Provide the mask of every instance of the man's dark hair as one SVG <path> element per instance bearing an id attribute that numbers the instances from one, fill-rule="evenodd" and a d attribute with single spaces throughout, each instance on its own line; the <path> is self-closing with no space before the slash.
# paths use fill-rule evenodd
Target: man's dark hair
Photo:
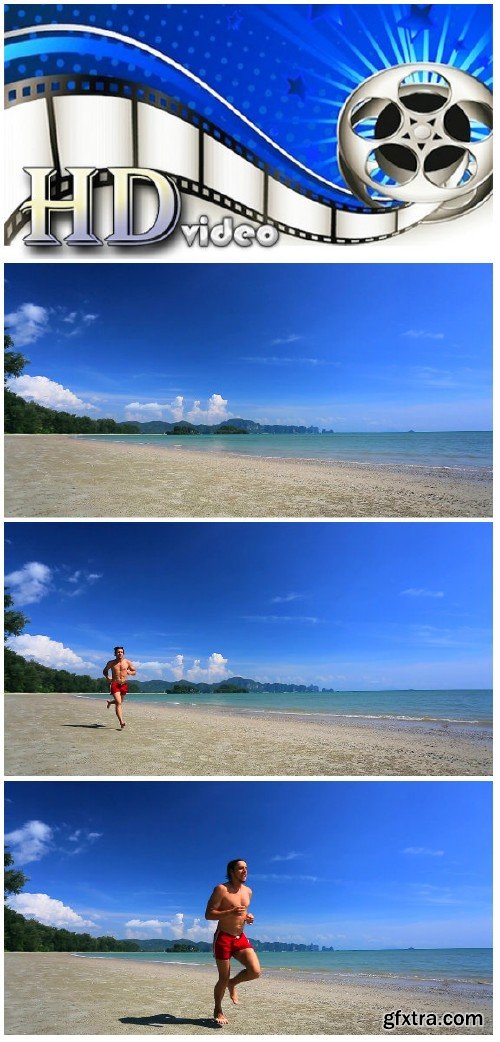
<path id="1" fill-rule="evenodd" d="M 231 874 L 240 861 L 245 859 L 237 858 L 239 859 L 234 859 L 228 862 L 226 870 L 226 877 L 228 882 L 231 883 Z"/>
<path id="2" fill-rule="evenodd" d="M 114 647 L 114 654 L 115 652 L 115 656 L 119 649 L 120 650 L 124 651 L 124 646 L 122 645 L 118 645 Z"/>

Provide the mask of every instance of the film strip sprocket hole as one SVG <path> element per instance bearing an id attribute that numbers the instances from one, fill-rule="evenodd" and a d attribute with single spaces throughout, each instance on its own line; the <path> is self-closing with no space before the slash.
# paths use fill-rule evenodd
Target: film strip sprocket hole
<path id="1" fill-rule="evenodd" d="M 31 217 L 18 209 L 26 198 L 26 177 L 23 167 L 50 166 L 57 170 L 53 188 L 53 199 L 70 198 L 72 191 L 71 179 L 65 174 L 66 168 L 92 165 L 102 172 L 96 185 L 110 184 L 104 173 L 109 166 L 131 166 L 155 169 L 171 177 L 181 192 L 209 201 L 254 222 L 269 224 L 282 233 L 313 242 L 347 244 L 384 240 L 407 230 L 427 215 L 424 207 L 409 205 L 377 212 L 361 206 L 334 203 L 321 193 L 312 191 L 284 175 L 197 112 L 155 89 L 116 78 L 90 76 L 60 75 L 20 81 L 5 88 L 7 136 L 6 179 L 8 218 L 5 224 L 5 244 L 10 245 Z"/>

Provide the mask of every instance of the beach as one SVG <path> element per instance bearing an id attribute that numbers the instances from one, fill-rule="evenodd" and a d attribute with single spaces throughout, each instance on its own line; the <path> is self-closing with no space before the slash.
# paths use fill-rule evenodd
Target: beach
<path id="1" fill-rule="evenodd" d="M 5 694 L 5 768 L 7 775 L 136 776 L 378 776 L 489 776 L 492 770 L 491 729 L 456 725 L 426 725 L 422 723 L 332 719 L 309 716 L 230 711 L 224 708 L 124 703 L 125 730 L 120 733 L 113 707 L 106 711 L 106 695 L 101 701 L 71 694 Z"/>
<path id="2" fill-rule="evenodd" d="M 203 966 L 152 963 L 130 964 L 117 959 L 79 958 L 67 953 L 7 953 L 5 963 L 5 1029 L 7 1034 L 152 1034 L 202 1034 L 218 1030 L 212 1022 L 214 970 Z M 483 1027 L 398 1027 L 396 1034 L 492 1034 L 491 989 L 489 985 L 384 978 L 340 977 L 272 970 L 240 989 L 240 1005 L 235 1009 L 228 1000 L 223 1006 L 229 1021 L 226 1033 L 237 1035 L 288 1034 L 391 1034 L 383 1029 L 383 1014 L 398 1010 L 440 1014 L 475 1012 L 483 1015 Z"/>
<path id="3" fill-rule="evenodd" d="M 166 448 L 139 444 L 81 440 L 67 435 L 9 435 L 5 437 L 6 517 L 315 517 L 490 517 L 492 512 L 492 489 L 490 477 L 459 469 L 383 466 L 300 459 L 280 459 Z"/>

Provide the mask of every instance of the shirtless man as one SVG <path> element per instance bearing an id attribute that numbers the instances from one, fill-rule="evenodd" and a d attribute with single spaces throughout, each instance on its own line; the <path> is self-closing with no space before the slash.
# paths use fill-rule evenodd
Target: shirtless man
<path id="1" fill-rule="evenodd" d="M 214 1020 L 218 1026 L 227 1025 L 228 1021 L 222 1010 L 222 1000 L 227 988 L 233 1003 L 238 1005 L 237 984 L 257 979 L 261 972 L 258 958 L 243 930 L 246 923 L 253 924 L 254 918 L 248 910 L 253 891 L 245 884 L 248 872 L 247 863 L 243 860 L 231 860 L 227 866 L 227 881 L 216 886 L 208 902 L 205 914 L 205 919 L 219 921 L 214 937 L 213 951 L 219 974 L 219 978 L 214 989 Z M 232 956 L 245 966 L 236 976 L 230 978 L 230 960 Z"/>
<path id="2" fill-rule="evenodd" d="M 125 656 L 124 649 L 121 645 L 114 648 L 115 659 L 109 661 L 104 668 L 103 673 L 110 688 L 111 699 L 107 700 L 107 709 L 113 704 L 115 705 L 115 711 L 119 721 L 121 730 L 125 727 L 122 712 L 122 702 L 128 691 L 127 676 L 136 676 L 136 670 L 132 663 Z M 111 671 L 111 677 L 108 675 Z"/>

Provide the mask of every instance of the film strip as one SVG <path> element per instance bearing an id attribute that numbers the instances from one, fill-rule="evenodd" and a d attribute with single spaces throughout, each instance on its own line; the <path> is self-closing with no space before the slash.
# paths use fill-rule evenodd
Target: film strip
<path id="1" fill-rule="evenodd" d="M 97 187 L 109 184 L 108 166 L 152 168 L 172 177 L 181 193 L 199 197 L 254 222 L 273 226 L 280 232 L 306 241 L 334 244 L 352 244 L 384 240 L 408 230 L 429 215 L 436 207 L 428 205 L 410 204 L 381 211 L 331 202 L 320 190 L 316 192 L 287 177 L 194 110 L 158 90 L 120 79 L 74 74 L 23 80 L 5 87 L 6 127 L 6 190 L 8 218 L 4 226 L 6 246 L 11 244 L 31 218 L 19 208 L 26 198 L 26 177 L 23 167 L 49 166 L 55 169 L 54 199 L 70 198 L 72 191 L 71 180 L 65 172 L 67 167 L 92 166 L 98 169 Z"/>

